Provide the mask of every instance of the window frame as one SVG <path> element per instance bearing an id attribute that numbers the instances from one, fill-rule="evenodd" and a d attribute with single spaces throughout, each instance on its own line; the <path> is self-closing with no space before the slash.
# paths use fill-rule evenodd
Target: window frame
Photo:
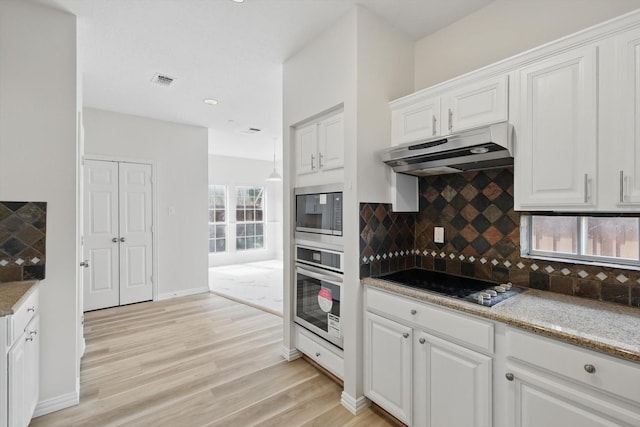
<path id="1" fill-rule="evenodd" d="M 212 211 L 214 212 L 214 220 L 215 218 L 215 210 L 221 210 L 217 208 L 214 200 L 213 208 L 211 208 L 211 189 L 213 186 L 214 192 L 214 199 L 215 197 L 215 187 L 222 187 L 224 190 L 224 222 L 208 222 L 209 227 L 213 226 L 215 227 L 224 226 L 225 230 L 225 237 L 223 238 L 217 237 L 217 230 L 216 233 L 216 237 L 209 237 L 209 242 L 224 239 L 225 241 L 225 249 L 220 251 L 217 250 L 211 251 L 211 246 L 209 246 L 209 254 L 217 254 L 229 252 L 229 221 L 228 217 L 229 197 L 228 186 L 221 184 L 209 184 L 209 203 L 208 214 Z M 216 246 L 214 242 L 214 249 Z"/>
<path id="2" fill-rule="evenodd" d="M 588 231 L 587 222 L 589 218 L 608 218 L 604 216 L 577 214 L 566 215 L 577 218 L 576 254 L 564 252 L 557 252 L 537 250 L 533 250 L 533 218 L 537 215 L 529 214 L 521 214 L 520 233 L 521 257 L 526 258 L 546 260 L 551 261 L 603 266 L 609 267 L 640 270 L 640 217 L 631 217 L 639 221 L 638 234 L 638 259 L 619 258 L 615 257 L 592 255 L 586 254 L 587 244 L 588 240 L 587 235 Z M 561 217 L 565 215 L 552 215 L 545 212 L 545 216 L 554 216 Z"/>
<path id="3" fill-rule="evenodd" d="M 267 250 L 266 215 L 266 187 L 259 185 L 239 185 L 235 187 L 235 205 L 234 209 L 235 227 L 235 239 L 234 243 L 236 252 L 247 251 L 252 251 Z M 261 198 L 261 204 L 262 218 L 259 222 L 255 218 L 256 209 L 254 204 L 253 211 L 254 213 L 253 220 L 249 221 L 246 220 L 247 205 L 245 201 L 241 207 L 239 203 L 240 196 L 239 192 L 241 189 L 252 190 L 260 189 L 259 197 Z M 239 225 L 244 225 L 246 231 L 246 225 L 252 225 L 260 224 L 262 227 L 262 233 L 259 235 L 254 233 L 252 236 L 239 236 L 237 231 Z M 262 236 L 262 246 L 247 248 L 246 243 L 249 237 L 257 237 Z M 245 217 L 244 221 L 239 221 L 238 218 L 237 213 L 240 208 L 244 209 Z M 245 248 L 238 248 L 238 238 L 244 239 L 245 243 Z"/>

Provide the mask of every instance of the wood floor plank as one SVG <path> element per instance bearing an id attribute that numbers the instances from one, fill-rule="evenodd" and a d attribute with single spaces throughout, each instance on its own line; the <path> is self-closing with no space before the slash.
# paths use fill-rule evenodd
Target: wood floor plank
<path id="1" fill-rule="evenodd" d="M 85 313 L 85 336 L 87 347 L 81 365 L 81 392 L 79 405 L 34 419 L 31 427 L 117 426 L 208 427 L 235 426 L 376 427 L 391 426 L 386 420 L 369 410 L 355 417 L 340 405 L 341 387 L 304 360 L 286 362 L 279 354 L 282 341 L 282 318 L 213 294 L 202 294 L 163 301 L 137 304 Z"/>

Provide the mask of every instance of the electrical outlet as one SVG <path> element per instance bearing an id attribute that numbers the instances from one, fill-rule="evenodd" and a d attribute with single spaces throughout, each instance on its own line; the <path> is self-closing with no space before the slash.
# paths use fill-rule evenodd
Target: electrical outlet
<path id="1" fill-rule="evenodd" d="M 444 227 L 440 227 L 436 226 L 435 228 L 434 226 L 434 243 L 444 243 Z"/>

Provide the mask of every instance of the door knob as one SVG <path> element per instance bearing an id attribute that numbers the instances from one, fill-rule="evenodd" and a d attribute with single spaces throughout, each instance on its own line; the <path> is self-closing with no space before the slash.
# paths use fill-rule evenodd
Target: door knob
<path id="1" fill-rule="evenodd" d="M 119 241 L 120 239 L 120 242 L 125 242 L 125 237 L 120 237 Z"/>
<path id="2" fill-rule="evenodd" d="M 80 266 L 85 268 L 89 268 L 89 261 L 87 260 L 85 260 L 80 263 Z"/>

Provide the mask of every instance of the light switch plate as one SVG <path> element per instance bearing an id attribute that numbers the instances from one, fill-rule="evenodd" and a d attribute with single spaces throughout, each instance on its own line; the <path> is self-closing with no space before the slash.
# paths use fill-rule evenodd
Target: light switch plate
<path id="1" fill-rule="evenodd" d="M 434 243 L 444 243 L 444 227 L 441 227 L 438 226 L 434 227 Z"/>

